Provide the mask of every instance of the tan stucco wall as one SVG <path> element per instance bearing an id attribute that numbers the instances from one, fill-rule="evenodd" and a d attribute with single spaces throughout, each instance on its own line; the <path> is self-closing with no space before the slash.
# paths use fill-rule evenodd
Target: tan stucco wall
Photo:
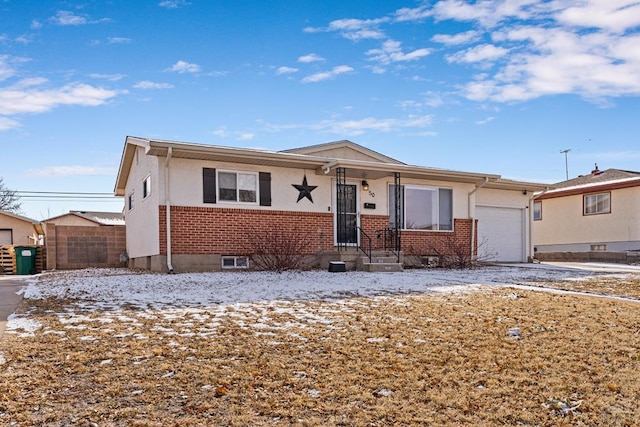
<path id="1" fill-rule="evenodd" d="M 13 245 L 32 245 L 36 244 L 35 238 L 37 238 L 34 227 L 31 223 L 6 215 L 0 214 L 0 229 L 8 229 L 12 230 L 13 241 Z"/>
<path id="2" fill-rule="evenodd" d="M 598 243 L 640 241 L 640 187 L 611 190 L 611 213 L 583 216 L 583 195 L 576 195 L 542 200 L 542 219 L 534 222 L 533 227 L 534 245 L 551 245 L 581 243 Z"/>

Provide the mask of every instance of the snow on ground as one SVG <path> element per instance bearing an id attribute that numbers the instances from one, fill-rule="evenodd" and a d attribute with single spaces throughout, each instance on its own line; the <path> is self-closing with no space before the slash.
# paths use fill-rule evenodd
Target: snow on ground
<path id="1" fill-rule="evenodd" d="M 100 323 L 104 329 L 113 321 L 130 323 L 133 327 L 145 318 L 180 319 L 187 317 L 200 323 L 210 322 L 211 332 L 215 330 L 222 316 L 236 316 L 237 322 L 258 330 L 268 324 L 269 328 L 287 328 L 287 324 L 275 322 L 266 313 L 288 312 L 297 325 L 328 322 L 325 315 L 331 310 L 348 310 L 350 305 L 357 304 L 353 297 L 385 297 L 433 292 L 453 292 L 474 289 L 484 285 L 525 285 L 532 282 L 570 280 L 588 277 L 605 272 L 556 266 L 527 264 L 495 266 L 471 270 L 444 270 L 440 269 L 412 270 L 396 273 L 374 273 L 358 272 L 336 273 L 317 271 L 274 273 L 268 272 L 237 272 L 166 274 L 143 273 L 120 269 L 91 269 L 46 273 L 30 279 L 23 298 L 34 300 L 52 298 L 74 300 L 58 317 L 64 328 L 89 329 Z M 40 326 L 27 312 L 9 317 L 5 332 L 30 337 Z M 324 301 L 338 304 L 312 308 L 304 304 L 313 301 Z M 124 309 L 138 309 L 134 319 L 126 316 Z M 64 334 L 64 331 L 51 330 L 44 333 Z M 102 313 L 101 317 L 87 316 L 87 313 Z M 176 330 L 166 330 L 170 336 Z M 200 330 L 198 334 L 206 334 L 207 330 Z M 88 332 L 86 340 L 93 339 Z"/>

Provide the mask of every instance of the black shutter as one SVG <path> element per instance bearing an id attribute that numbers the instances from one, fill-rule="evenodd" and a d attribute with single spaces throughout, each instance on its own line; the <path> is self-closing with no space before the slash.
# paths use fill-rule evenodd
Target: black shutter
<path id="1" fill-rule="evenodd" d="M 203 203 L 216 203 L 216 170 L 213 168 L 203 168 Z"/>
<path id="2" fill-rule="evenodd" d="M 266 172 L 260 172 L 259 175 L 260 206 L 271 206 L 271 183 L 270 185 L 271 178 L 271 174 Z"/>

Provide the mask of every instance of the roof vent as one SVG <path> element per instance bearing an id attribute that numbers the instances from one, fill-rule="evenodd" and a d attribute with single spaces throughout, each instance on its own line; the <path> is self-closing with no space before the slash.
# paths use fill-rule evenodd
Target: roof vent
<path id="1" fill-rule="evenodd" d="M 594 170 L 591 171 L 592 176 L 593 175 L 597 175 L 601 173 L 601 172 L 598 167 L 597 163 L 596 162 Z"/>

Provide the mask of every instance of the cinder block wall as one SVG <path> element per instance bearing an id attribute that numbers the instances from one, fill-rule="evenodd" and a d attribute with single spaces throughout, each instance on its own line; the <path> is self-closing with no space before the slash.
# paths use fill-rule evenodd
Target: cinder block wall
<path id="1" fill-rule="evenodd" d="M 125 226 L 64 226 L 47 223 L 46 227 L 47 269 L 77 269 L 91 267 L 125 267 L 124 263 L 120 262 L 120 254 L 126 250 L 126 237 Z"/>

